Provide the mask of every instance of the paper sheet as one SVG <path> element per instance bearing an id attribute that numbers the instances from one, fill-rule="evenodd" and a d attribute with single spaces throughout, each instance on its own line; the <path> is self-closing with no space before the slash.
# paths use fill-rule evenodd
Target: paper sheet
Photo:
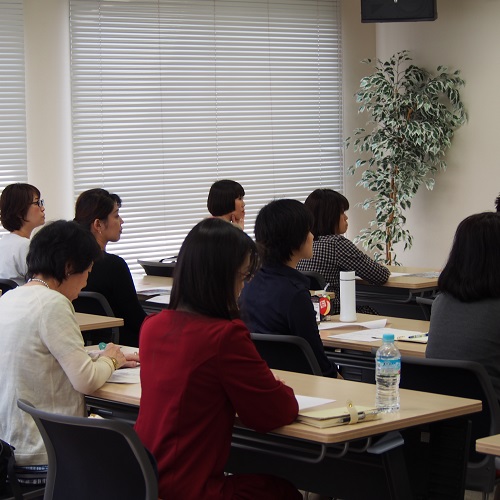
<path id="1" fill-rule="evenodd" d="M 299 410 L 302 410 L 330 403 L 335 401 L 334 399 L 330 399 L 314 397 L 301 395 L 295 395 L 295 396 L 299 405 Z"/>
<path id="2" fill-rule="evenodd" d="M 115 383 L 131 384 L 140 383 L 140 366 L 135 368 L 124 368 L 114 371 L 108 380 L 108 382 Z"/>
<path id="3" fill-rule="evenodd" d="M 403 277 L 401 276 L 412 277 L 433 278 L 435 278 L 439 277 L 440 272 L 434 271 L 428 271 L 430 272 L 410 273 L 391 272 L 390 277 Z"/>
<path id="4" fill-rule="evenodd" d="M 166 295 L 158 295 L 150 298 L 145 301 L 146 302 L 158 304 L 168 305 L 170 301 L 170 294 Z"/>
<path id="5" fill-rule="evenodd" d="M 146 287 L 141 287 L 139 291 L 137 288 L 137 292 L 142 295 L 161 295 L 170 294 L 171 292 L 172 286 L 160 287 L 153 287 L 152 285 L 150 289 L 148 286 L 144 286 Z"/>
<path id="6" fill-rule="evenodd" d="M 384 334 L 389 333 L 394 334 L 395 340 L 411 340 L 412 336 L 418 339 L 426 338 L 426 332 L 421 332 L 389 328 L 377 328 L 379 329 L 365 330 L 361 330 L 353 332 L 336 335 L 330 335 L 329 338 L 367 342 L 372 342 L 375 340 L 381 340 Z"/>
<path id="7" fill-rule="evenodd" d="M 327 321 L 321 322 L 318 326 L 319 330 L 333 329 L 347 327 L 356 326 L 360 326 L 365 328 L 372 329 L 383 328 L 387 323 L 387 319 L 385 318 L 363 322 L 344 323 L 335 321 Z"/>

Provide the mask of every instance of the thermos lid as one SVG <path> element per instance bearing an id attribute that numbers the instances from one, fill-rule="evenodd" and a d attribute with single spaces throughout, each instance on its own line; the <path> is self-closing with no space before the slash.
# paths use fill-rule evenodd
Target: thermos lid
<path id="1" fill-rule="evenodd" d="M 354 280 L 355 278 L 355 272 L 353 271 L 340 271 L 340 280 L 346 280 L 344 281 L 350 280 Z"/>

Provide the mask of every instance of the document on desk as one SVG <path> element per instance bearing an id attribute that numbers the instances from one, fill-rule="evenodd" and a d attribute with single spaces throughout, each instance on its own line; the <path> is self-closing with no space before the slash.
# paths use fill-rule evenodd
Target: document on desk
<path id="1" fill-rule="evenodd" d="M 440 272 L 436 271 L 428 271 L 430 272 L 409 273 L 391 272 L 390 277 L 413 277 L 432 278 L 438 278 L 440 274 Z"/>
<path id="2" fill-rule="evenodd" d="M 140 383 L 140 366 L 135 368 L 124 368 L 114 371 L 108 380 L 110 383 L 133 384 Z"/>
<path id="3" fill-rule="evenodd" d="M 329 399 L 309 396 L 299 395 L 296 394 L 295 396 L 299 406 L 299 410 L 303 410 L 315 407 L 329 403 L 334 402 L 334 399 Z"/>
<path id="4" fill-rule="evenodd" d="M 347 323 L 343 322 L 325 321 L 321 322 L 318 326 L 319 331 L 320 330 L 334 329 L 339 328 L 357 326 L 363 327 L 369 329 L 377 329 L 385 327 L 387 323 L 387 319 L 385 318 L 380 319 L 362 322 Z"/>
<path id="5" fill-rule="evenodd" d="M 149 288 L 146 286 L 145 288 L 141 287 L 139 291 L 139 289 L 137 289 L 137 293 L 141 295 L 147 295 L 151 296 L 158 295 L 169 295 L 171 292 L 172 286 L 160 287 L 153 287 Z"/>
<path id="6" fill-rule="evenodd" d="M 376 340 L 381 340 L 384 334 L 393 334 L 395 339 L 399 341 L 406 341 L 422 343 L 427 343 L 427 332 L 421 332 L 389 328 L 376 328 L 378 329 L 364 330 L 335 335 L 330 335 L 329 338 L 358 341 L 363 342 L 372 342 Z"/>
<path id="7" fill-rule="evenodd" d="M 168 305 L 170 301 L 170 294 L 166 294 L 168 295 L 156 295 L 150 298 L 146 299 L 146 301 L 144 302 L 159 304 Z"/>

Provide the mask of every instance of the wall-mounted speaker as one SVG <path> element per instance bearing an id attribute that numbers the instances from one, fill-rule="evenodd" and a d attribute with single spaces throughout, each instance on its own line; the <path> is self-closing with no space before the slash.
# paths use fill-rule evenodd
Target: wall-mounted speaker
<path id="1" fill-rule="evenodd" d="M 437 17 L 437 13 L 436 0 L 361 0 L 361 22 L 396 22 L 419 21 L 434 21 Z"/>

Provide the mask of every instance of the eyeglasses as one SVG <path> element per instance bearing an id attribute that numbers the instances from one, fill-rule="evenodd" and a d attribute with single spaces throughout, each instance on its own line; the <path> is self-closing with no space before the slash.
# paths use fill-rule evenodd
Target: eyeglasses
<path id="1" fill-rule="evenodd" d="M 36 205 L 41 208 L 42 207 L 44 207 L 44 200 L 42 199 L 40 199 L 31 203 L 32 205 Z"/>

